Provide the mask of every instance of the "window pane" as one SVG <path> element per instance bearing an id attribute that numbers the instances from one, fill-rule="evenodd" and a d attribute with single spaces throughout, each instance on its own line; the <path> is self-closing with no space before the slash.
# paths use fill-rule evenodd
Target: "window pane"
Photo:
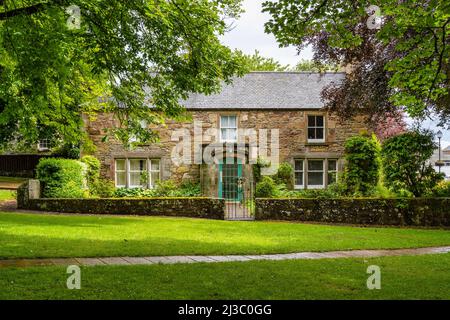
<path id="1" fill-rule="evenodd" d="M 308 170 L 316 170 L 323 171 L 323 160 L 308 160 Z"/>
<path id="2" fill-rule="evenodd" d="M 295 172 L 295 185 L 303 185 L 303 172 Z"/>
<path id="3" fill-rule="evenodd" d="M 130 170 L 133 171 L 146 171 L 146 160 L 144 159 L 131 159 L 130 162 Z"/>
<path id="4" fill-rule="evenodd" d="M 140 186 L 145 187 L 146 183 L 145 182 L 145 175 L 139 172 L 130 172 L 130 186 L 137 187 L 135 186 Z"/>
<path id="5" fill-rule="evenodd" d="M 298 171 L 303 171 L 303 160 L 296 160 L 295 163 L 295 170 Z"/>
<path id="6" fill-rule="evenodd" d="M 160 169 L 160 161 L 158 160 L 151 160 L 151 170 L 154 171 L 159 171 Z"/>
<path id="7" fill-rule="evenodd" d="M 228 120 L 229 122 L 228 124 L 230 128 L 236 128 L 237 126 L 237 117 L 235 116 L 229 116 Z"/>
<path id="8" fill-rule="evenodd" d="M 126 173 L 124 172 L 116 172 L 116 185 L 119 186 L 125 186 L 126 184 Z"/>
<path id="9" fill-rule="evenodd" d="M 336 171 L 337 169 L 337 160 L 328 160 L 328 170 L 331 171 Z"/>
<path id="10" fill-rule="evenodd" d="M 228 127 L 228 117 L 226 116 L 222 116 L 221 119 L 221 127 L 224 128 Z"/>
<path id="11" fill-rule="evenodd" d="M 117 159 L 116 162 L 116 170 L 124 170 L 122 171 L 126 170 L 125 165 L 125 159 Z"/>
<path id="12" fill-rule="evenodd" d="M 308 139 L 316 139 L 315 130 L 313 127 L 312 129 L 308 129 Z"/>
<path id="13" fill-rule="evenodd" d="M 311 186 L 322 186 L 323 184 L 323 172 L 308 172 L 308 185 Z"/>
<path id="14" fill-rule="evenodd" d="M 151 175 L 151 180 L 150 182 L 152 187 L 154 187 L 159 180 L 160 180 L 159 176 L 159 172 L 152 172 Z"/>
<path id="15" fill-rule="evenodd" d="M 324 117 L 322 116 L 316 116 L 316 127 L 323 127 L 324 125 Z"/>
<path id="16" fill-rule="evenodd" d="M 235 129 L 228 129 L 228 140 L 231 141 L 237 141 L 237 130 Z"/>
<path id="17" fill-rule="evenodd" d="M 316 123 L 316 121 L 315 123 L 316 117 L 314 116 L 308 116 L 308 127 L 315 127 Z"/>
<path id="18" fill-rule="evenodd" d="M 315 139 L 323 139 L 324 137 L 324 130 L 323 128 L 320 128 L 316 129 L 316 135 Z"/>

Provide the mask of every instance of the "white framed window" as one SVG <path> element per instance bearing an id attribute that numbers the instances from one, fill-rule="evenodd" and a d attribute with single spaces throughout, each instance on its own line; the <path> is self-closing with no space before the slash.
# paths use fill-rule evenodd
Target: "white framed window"
<path id="1" fill-rule="evenodd" d="M 154 188 L 160 179 L 160 159 L 136 158 L 124 159 L 115 159 L 115 185 L 119 188 Z"/>
<path id="2" fill-rule="evenodd" d="M 313 143 L 321 143 L 325 142 L 325 120 L 323 115 L 308 115 L 307 132 L 308 142 Z"/>
<path id="3" fill-rule="evenodd" d="M 160 181 L 160 160 L 158 159 L 150 159 L 149 162 L 149 173 L 150 171 L 149 178 L 149 186 L 150 188 L 154 188 L 155 187 L 157 182 Z"/>
<path id="4" fill-rule="evenodd" d="M 38 151 L 49 151 L 51 147 L 51 140 L 49 139 L 42 139 L 38 141 Z"/>
<path id="5" fill-rule="evenodd" d="M 126 180 L 127 182 L 126 173 L 126 159 L 116 159 L 115 162 L 115 183 L 116 187 L 121 188 L 126 187 Z"/>
<path id="6" fill-rule="evenodd" d="M 129 187 L 132 188 L 136 188 L 145 187 L 148 185 L 147 164 L 147 159 L 129 159 L 129 168 L 128 175 Z"/>
<path id="7" fill-rule="evenodd" d="M 220 117 L 220 141 L 226 143 L 230 142 L 232 143 L 236 143 L 238 138 L 237 135 L 238 128 L 237 125 L 237 116 L 233 115 L 224 115 Z"/>
<path id="8" fill-rule="evenodd" d="M 304 167 L 305 161 L 302 159 L 297 159 L 295 160 L 294 169 L 294 188 L 297 189 L 303 189 L 304 187 L 304 177 L 305 179 L 304 172 Z"/>
<path id="9" fill-rule="evenodd" d="M 324 166 L 325 162 L 323 159 L 319 160 L 314 159 L 308 159 L 307 162 L 307 178 L 308 183 L 307 188 L 312 189 L 318 189 L 323 188 L 325 187 L 324 174 L 325 170 Z"/>
<path id="10" fill-rule="evenodd" d="M 337 182 L 338 164 L 338 160 L 336 159 L 329 159 L 327 160 L 328 166 L 328 171 L 327 169 L 328 179 L 328 185 L 332 184 Z"/>

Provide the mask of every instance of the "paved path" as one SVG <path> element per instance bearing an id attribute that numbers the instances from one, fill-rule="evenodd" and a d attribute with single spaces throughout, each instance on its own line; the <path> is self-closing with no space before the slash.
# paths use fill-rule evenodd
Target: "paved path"
<path id="1" fill-rule="evenodd" d="M 60 266 L 77 265 L 88 266 L 111 265 L 140 265 L 163 264 L 190 263 L 208 263 L 265 260 L 292 260 L 315 259 L 350 258 L 366 258 L 390 256 L 403 256 L 450 253 L 450 246 L 444 247 L 435 247 L 404 249 L 382 250 L 361 250 L 343 251 L 321 252 L 306 252 L 286 254 L 254 255 L 235 255 L 213 256 L 172 256 L 150 257 L 115 257 L 93 258 L 75 258 L 41 259 L 1 260 L 0 261 L 0 268 L 5 267 L 22 267 L 45 266 Z"/>

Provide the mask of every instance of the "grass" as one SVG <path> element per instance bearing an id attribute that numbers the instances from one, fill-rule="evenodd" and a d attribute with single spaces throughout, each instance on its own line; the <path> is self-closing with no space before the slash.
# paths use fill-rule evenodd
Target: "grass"
<path id="1" fill-rule="evenodd" d="M 66 282 L 68 275 L 64 267 L 40 267 L 21 269 L 9 268 L 0 270 L 0 299 L 450 299 L 450 273 L 448 269 L 450 262 L 450 254 L 362 259 L 267 261 L 232 263 L 135 266 L 102 266 L 81 268 L 81 290 L 66 290 Z M 368 265 L 378 265 L 381 269 L 381 290 L 368 290 L 366 286 L 368 276 L 366 272 Z"/>
<path id="2" fill-rule="evenodd" d="M 0 188 L 0 201 L 9 200 L 14 200 L 16 197 L 16 192 L 11 190 L 1 190 Z"/>
<path id="3" fill-rule="evenodd" d="M 253 254 L 282 253 L 305 251 L 326 251 L 335 250 L 405 248 L 450 245 L 450 231 L 403 228 L 370 228 L 275 222 L 237 222 L 182 218 L 144 217 L 76 216 L 33 214 L 0 213 L 0 259 L 25 258 L 68 257 L 125 256 L 189 255 Z"/>

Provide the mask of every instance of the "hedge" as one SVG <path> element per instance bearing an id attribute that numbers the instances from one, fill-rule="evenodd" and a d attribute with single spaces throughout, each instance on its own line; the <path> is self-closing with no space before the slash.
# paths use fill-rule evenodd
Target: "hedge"
<path id="1" fill-rule="evenodd" d="M 75 160 L 55 158 L 45 158 L 40 160 L 36 170 L 37 172 L 37 179 L 39 179 L 42 185 L 42 198 L 82 198 L 85 193 L 85 183 L 84 174 L 86 170 L 85 165 L 79 161 Z"/>
<path id="2" fill-rule="evenodd" d="M 103 199 L 28 199 L 28 201 L 18 201 L 18 205 L 19 209 L 37 210 L 43 211 L 69 213 L 92 214 L 108 214 L 158 216 L 177 216 L 216 219 L 224 220 L 225 204 L 223 199 L 197 198 L 141 198 Z M 22 197 L 24 192 L 20 192 Z"/>
<path id="3" fill-rule="evenodd" d="M 255 204 L 256 211 L 254 216 L 258 220 L 274 220 L 307 221 L 334 223 L 359 224 L 368 225 L 397 225 L 420 226 L 450 226 L 450 198 L 399 198 L 395 199 L 351 198 L 347 199 L 256 199 Z"/>

